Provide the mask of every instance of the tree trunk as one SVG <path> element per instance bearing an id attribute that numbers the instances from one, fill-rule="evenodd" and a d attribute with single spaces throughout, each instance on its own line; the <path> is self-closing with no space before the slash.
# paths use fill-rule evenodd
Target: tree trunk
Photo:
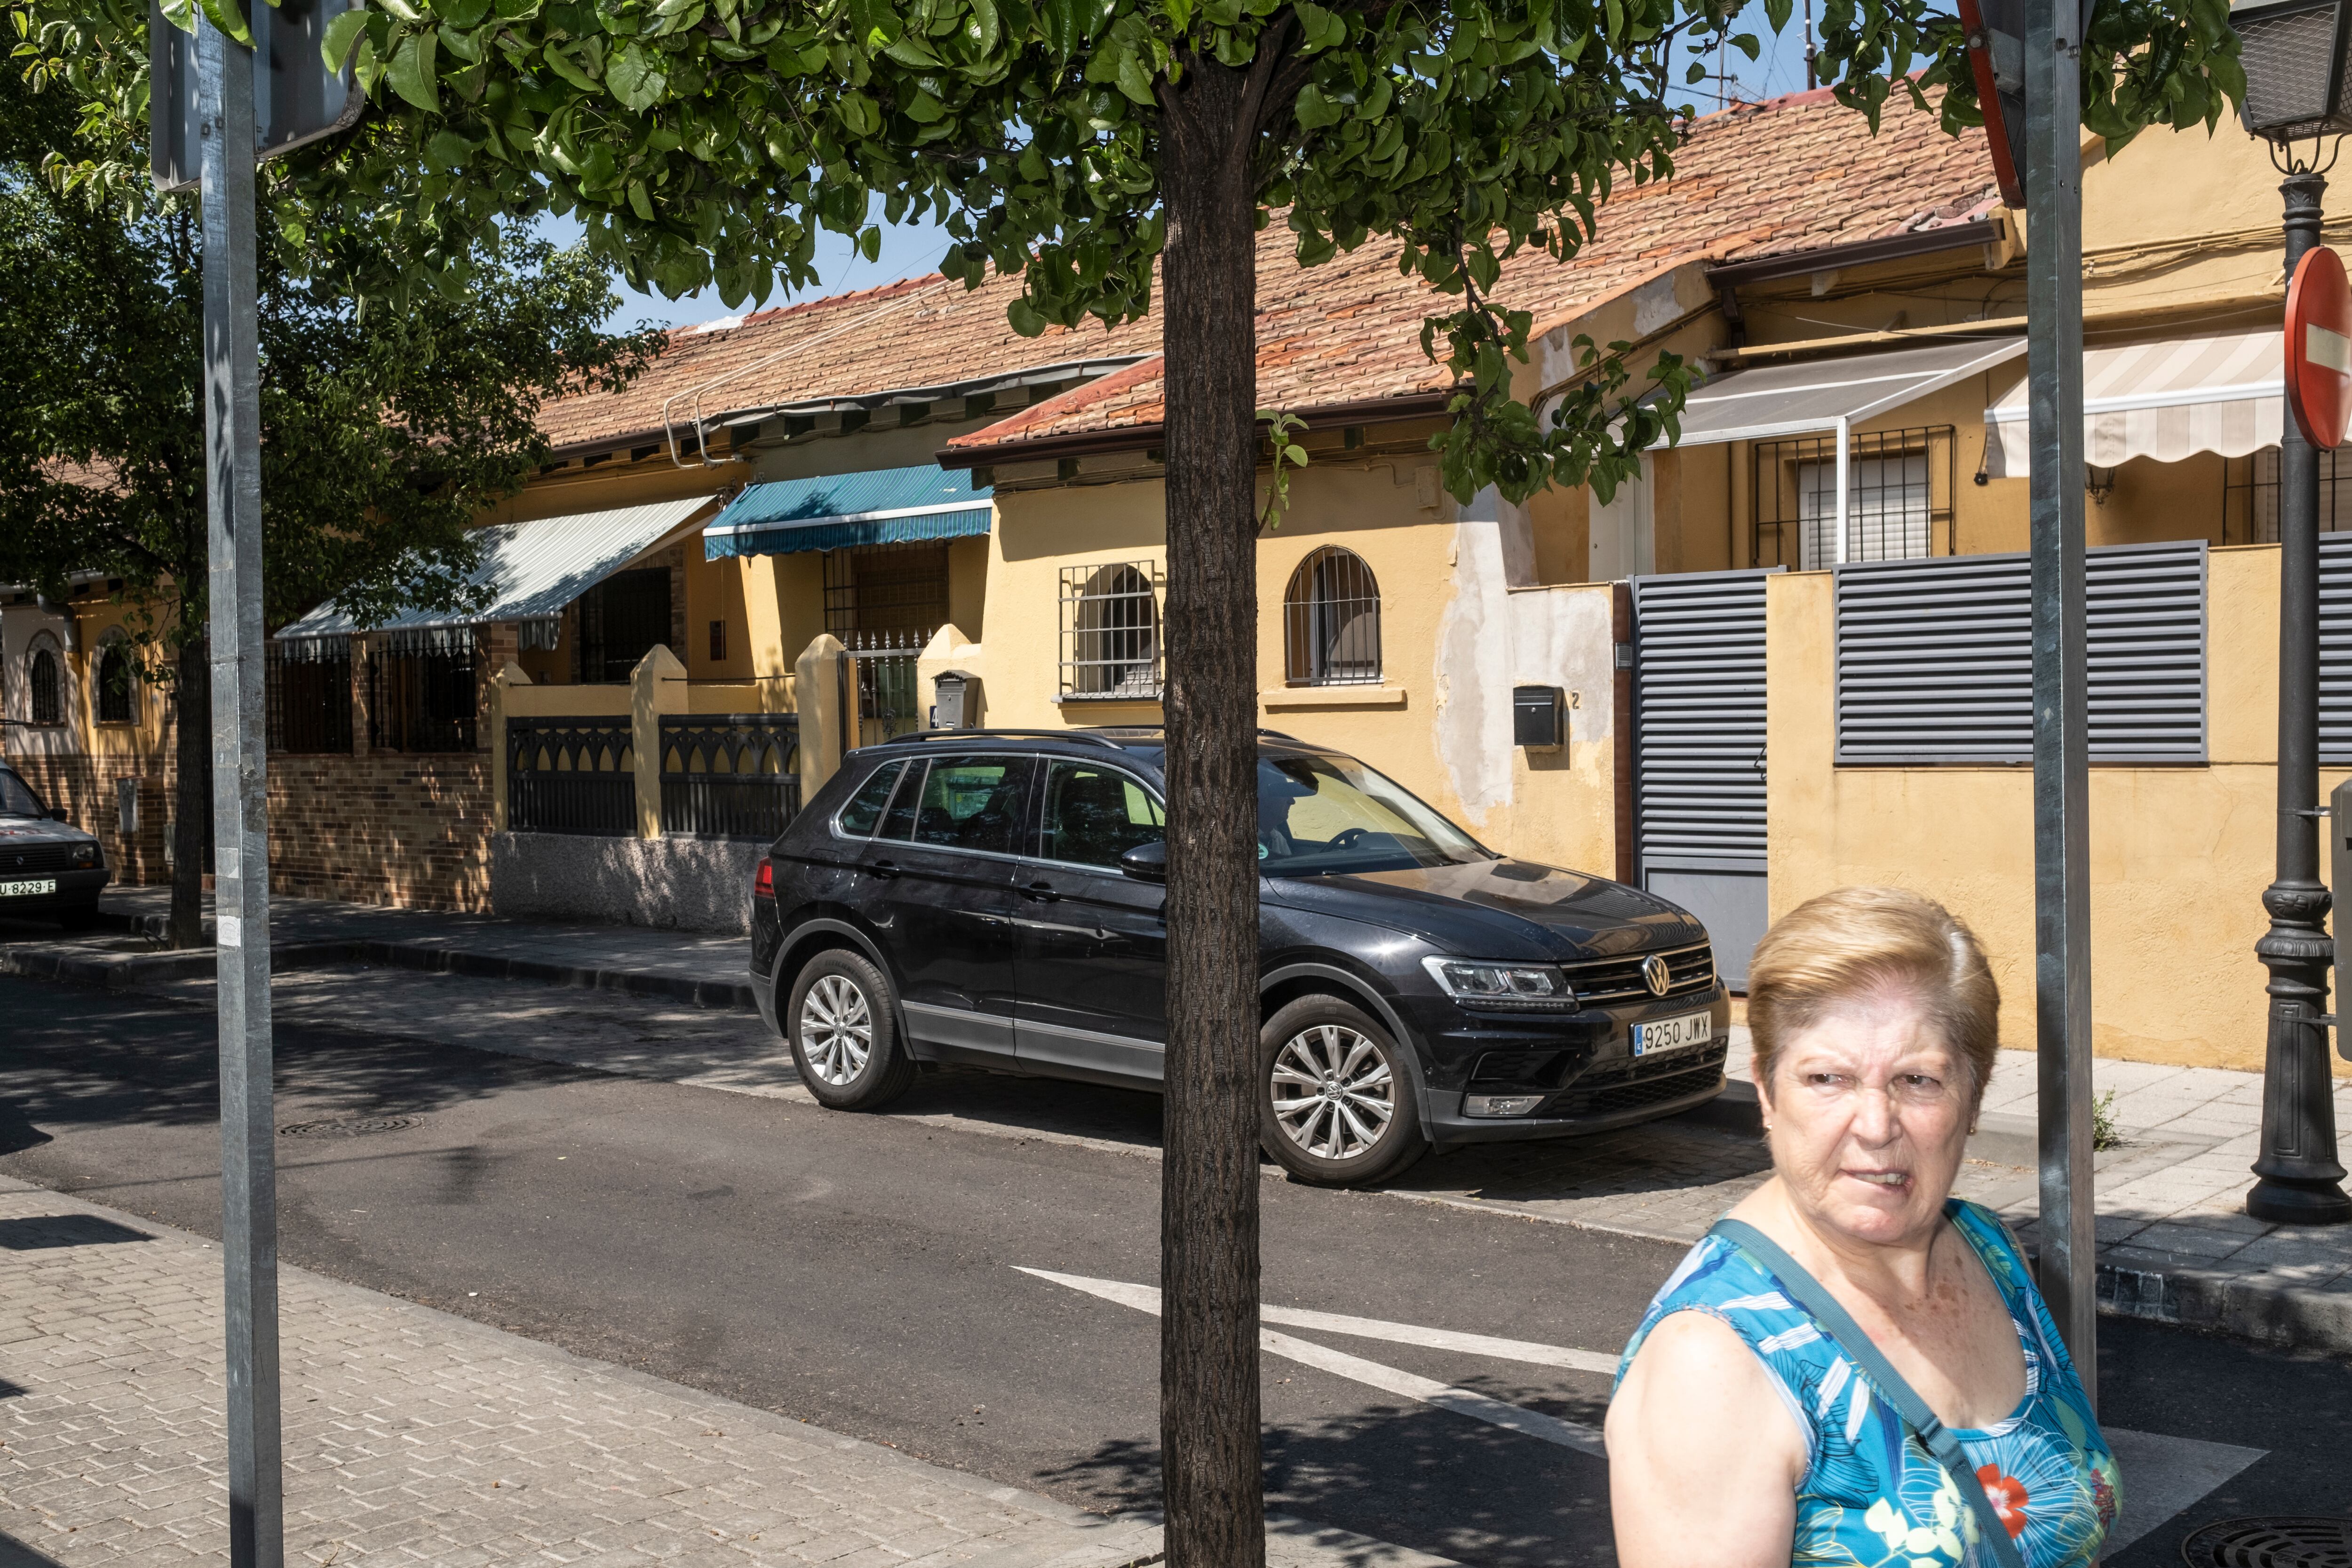
<path id="1" fill-rule="evenodd" d="M 1264 1535 L 1260 1431 L 1258 1130 L 1255 1094 L 1259 1026 L 1255 753 L 1255 205 L 1244 76 L 1205 59 L 1193 62 L 1166 106 L 1162 165 L 1168 230 L 1163 263 L 1166 416 L 1168 896 L 1168 1016 L 1162 1223 L 1162 1434 L 1168 1563 L 1174 1568 L 1263 1568 Z"/>
<path id="2" fill-rule="evenodd" d="M 169 942 L 175 950 L 198 947 L 202 941 L 202 883 L 205 849 L 212 834 L 209 679 L 205 641 L 191 627 L 175 655 L 175 792 Z"/>

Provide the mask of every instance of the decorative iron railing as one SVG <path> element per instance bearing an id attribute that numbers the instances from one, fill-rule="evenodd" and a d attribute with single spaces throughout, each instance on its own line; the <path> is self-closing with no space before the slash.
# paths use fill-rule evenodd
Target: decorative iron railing
<path id="1" fill-rule="evenodd" d="M 506 721 L 509 776 L 509 826 L 511 831 L 634 837 L 637 830 L 631 722 L 625 717 L 607 718 L 510 718 Z"/>
<path id="2" fill-rule="evenodd" d="M 781 834 L 799 806 L 797 717 L 791 714 L 667 715 L 659 721 L 662 750 L 660 781 L 662 826 L 665 834 L 766 841 Z"/>

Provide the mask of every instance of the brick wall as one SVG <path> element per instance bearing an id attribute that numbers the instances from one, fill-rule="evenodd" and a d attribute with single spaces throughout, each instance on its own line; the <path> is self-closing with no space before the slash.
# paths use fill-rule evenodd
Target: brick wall
<path id="1" fill-rule="evenodd" d="M 382 752 L 362 756 L 275 756 L 269 760 L 272 889 L 282 895 L 482 912 L 489 909 L 489 837 L 492 827 L 491 760 L 486 752 L 412 756 Z"/>

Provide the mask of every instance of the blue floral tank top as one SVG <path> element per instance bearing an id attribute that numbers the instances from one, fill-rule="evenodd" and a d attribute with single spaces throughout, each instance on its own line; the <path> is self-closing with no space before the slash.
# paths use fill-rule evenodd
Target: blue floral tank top
<path id="1" fill-rule="evenodd" d="M 1978 1512 L 1965 1504 L 1953 1482 L 1808 1313 L 1785 1296 L 1773 1274 L 1727 1241 L 1710 1237 L 1693 1248 L 1654 1300 L 1619 1363 L 1619 1381 L 1649 1334 L 1665 1317 L 1682 1310 L 1703 1311 L 1730 1325 L 1765 1364 L 1809 1446 L 1809 1465 L 1798 1489 L 1792 1564 L 1860 1568 L 1990 1568 L 1999 1560 L 1978 1544 Z M 1990 1210 L 1955 1199 L 1946 1212 L 1987 1267 L 2014 1322 L 2023 1352 L 2027 1389 L 2017 1409 L 1992 1427 L 1953 1430 L 2029 1568 L 2081 1568 L 2093 1563 L 2120 1506 L 2117 1468 L 2052 1319 L 2006 1229 Z"/>

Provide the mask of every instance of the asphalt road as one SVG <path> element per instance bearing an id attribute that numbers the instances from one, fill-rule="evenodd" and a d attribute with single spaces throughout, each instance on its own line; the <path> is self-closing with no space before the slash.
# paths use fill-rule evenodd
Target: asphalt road
<path id="1" fill-rule="evenodd" d="M 943 1127 L 920 1113 L 977 1091 L 1014 1107 L 1034 1089 L 1039 1132 L 1117 1125 L 1149 1139 L 1154 1102 L 1115 1091 L 930 1076 L 898 1115 L 841 1117 L 793 1100 L 623 1077 L 438 1042 L 446 984 L 418 975 L 405 1021 L 385 1026 L 380 973 L 362 1025 L 331 1024 L 332 1006 L 290 1007 L 278 1037 L 279 1126 L 279 1148 L 281 1249 L 287 1261 L 1100 1510 L 1155 1502 L 1157 1322 L 1141 1310 L 1023 1273 L 1024 1268 L 1135 1285 L 1157 1283 L 1158 1163 L 1103 1147 Z M 1481 1565 L 1611 1562 L 1601 1460 L 1289 1360 L 1265 1361 L 1268 1499 L 1295 1513 Z M 1679 1247 L 1393 1196 L 1312 1190 L 1269 1179 L 1262 1191 L 1268 1303 L 1607 1352 L 1620 1347 Z M 214 1021 L 196 998 L 114 995 L 0 978 L 0 1171 L 205 1234 L 218 1233 Z M 2352 1369 L 2145 1325 L 2104 1324 L 2104 1415 L 2108 1424 L 2268 1450 L 2267 1457 L 2111 1561 L 2124 1568 L 2177 1562 L 2179 1536 L 2205 1520 L 2242 1514 L 2352 1512 L 2340 1456 L 2352 1439 Z M 1570 1421 L 1599 1425 L 1609 1385 L 1604 1373 L 1290 1327 L 1308 1342 Z M 668 1035 L 658 1005 L 574 993 L 539 994 L 656 1047 Z M 341 1125 L 368 1118 L 414 1120 L 355 1137 Z"/>

